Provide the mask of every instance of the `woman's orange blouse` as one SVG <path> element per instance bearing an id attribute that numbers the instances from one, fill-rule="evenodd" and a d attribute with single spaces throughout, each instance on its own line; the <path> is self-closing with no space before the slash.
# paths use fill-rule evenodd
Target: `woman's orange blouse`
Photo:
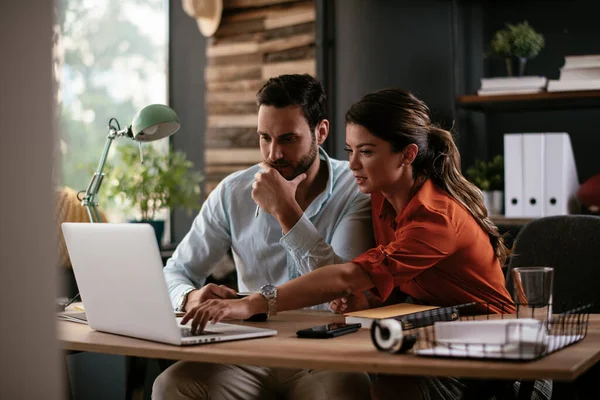
<path id="1" fill-rule="evenodd" d="M 454 305 L 472 302 L 486 302 L 492 312 L 514 312 L 514 304 L 506 288 L 503 272 L 487 235 L 468 211 L 431 180 L 427 180 L 408 203 L 399 215 L 381 193 L 373 193 L 371 197 L 374 229 L 377 246 L 351 261 L 360 265 L 370 276 L 375 286 L 370 291 L 382 300 L 386 299 L 396 287 L 402 292 L 421 302 L 441 306 Z"/>

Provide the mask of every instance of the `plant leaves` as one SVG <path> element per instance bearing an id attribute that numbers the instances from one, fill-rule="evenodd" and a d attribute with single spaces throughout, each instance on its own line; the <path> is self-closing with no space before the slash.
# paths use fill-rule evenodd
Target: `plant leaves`
<path id="1" fill-rule="evenodd" d="M 200 209 L 201 205 L 201 195 L 200 184 L 203 179 L 203 175 L 200 171 L 196 171 L 192 162 L 186 158 L 185 152 L 170 150 L 166 153 L 162 152 L 152 145 L 143 145 L 144 163 L 140 163 L 138 145 L 124 145 L 118 147 L 119 161 L 115 163 L 114 167 L 107 167 L 107 181 L 102 189 L 105 196 L 121 197 L 128 208 L 137 210 L 143 219 L 153 220 L 157 212 L 162 209 L 181 207 L 191 213 Z"/>

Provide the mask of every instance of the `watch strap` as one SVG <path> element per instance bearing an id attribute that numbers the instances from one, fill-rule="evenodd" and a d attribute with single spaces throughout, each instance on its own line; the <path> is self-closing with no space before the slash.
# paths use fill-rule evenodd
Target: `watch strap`
<path id="1" fill-rule="evenodd" d="M 181 294 L 177 303 L 175 310 L 181 312 L 185 311 L 185 305 L 187 301 L 188 294 L 195 290 L 195 288 L 188 288 Z"/>
<path id="2" fill-rule="evenodd" d="M 260 292 L 267 301 L 268 305 L 268 309 L 267 316 L 277 316 L 277 287 L 271 284 L 261 286 Z"/>

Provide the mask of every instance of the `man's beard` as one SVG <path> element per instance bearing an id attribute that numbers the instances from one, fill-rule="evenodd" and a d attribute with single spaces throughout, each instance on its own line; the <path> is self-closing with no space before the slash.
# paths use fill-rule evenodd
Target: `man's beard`
<path id="1" fill-rule="evenodd" d="M 315 139 L 312 143 L 310 148 L 307 153 L 300 158 L 296 165 L 293 165 L 286 160 L 279 160 L 275 163 L 270 163 L 271 166 L 276 168 L 279 167 L 292 167 L 291 173 L 285 175 L 280 171 L 281 175 L 287 180 L 292 180 L 303 173 L 306 173 L 312 165 L 317 155 L 318 151 L 318 147 Z"/>

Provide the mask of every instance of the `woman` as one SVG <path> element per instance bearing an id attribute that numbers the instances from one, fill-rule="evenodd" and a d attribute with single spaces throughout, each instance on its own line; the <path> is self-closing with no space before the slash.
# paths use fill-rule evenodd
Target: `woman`
<path id="1" fill-rule="evenodd" d="M 278 311 L 297 309 L 338 299 L 331 304 L 333 309 L 341 312 L 367 307 L 362 293 L 368 291 L 381 301 L 386 301 L 395 288 L 420 302 L 443 306 L 474 302 L 486 303 L 491 312 L 514 312 L 514 305 L 506 289 L 501 266 L 508 252 L 497 229 L 487 216 L 480 191 L 463 177 L 460 171 L 460 155 L 450 133 L 432 124 L 427 106 L 413 95 L 398 89 L 385 89 L 365 96 L 350 108 L 346 116 L 346 150 L 349 154 L 350 164 L 360 190 L 371 195 L 374 228 L 377 246 L 350 262 L 323 267 L 277 287 L 276 306 Z M 210 300 L 187 311 L 181 323 L 191 320 L 193 329 L 203 329 L 209 321 L 216 322 L 227 318 L 244 319 L 258 313 L 266 313 L 269 307 L 266 298 L 259 293 L 240 300 Z M 453 393 L 460 390 L 460 384 L 435 381 L 432 390 Z M 427 391 L 422 382 L 412 380 L 416 394 Z M 402 379 L 403 391 L 410 385 L 407 379 Z M 430 387 L 433 380 L 422 380 Z M 394 378 L 392 385 L 398 384 L 400 378 Z"/>

